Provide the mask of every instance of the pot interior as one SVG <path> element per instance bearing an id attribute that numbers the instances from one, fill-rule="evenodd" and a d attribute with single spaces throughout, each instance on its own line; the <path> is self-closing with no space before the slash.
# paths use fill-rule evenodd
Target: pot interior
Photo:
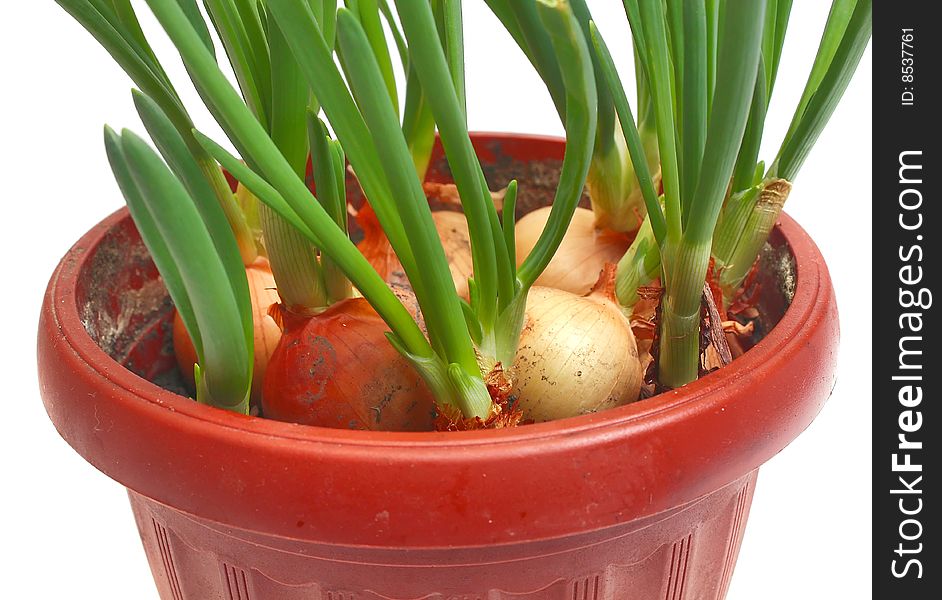
<path id="1" fill-rule="evenodd" d="M 99 244 L 87 250 L 90 254 L 79 274 L 76 295 L 77 307 L 86 331 L 99 347 L 121 365 L 136 374 L 170 391 L 187 396 L 191 395 L 178 369 L 172 347 L 173 306 L 160 277 L 130 218 L 126 216 L 106 232 Z M 552 202 L 558 180 L 564 146 L 560 140 L 548 138 L 506 137 L 483 134 L 475 136 L 475 145 L 483 164 L 489 187 L 493 190 L 504 189 L 513 178 L 519 182 L 516 218 Z M 783 236 L 775 228 L 763 252 L 757 278 L 759 293 L 757 304 L 760 314 L 753 341 L 757 342 L 780 320 L 794 295 L 796 280 L 795 260 Z M 427 179 L 439 183 L 452 183 L 450 170 L 439 146 L 435 148 Z M 363 198 L 356 181 L 348 176 L 347 187 L 348 198 L 355 207 L 362 206 Z M 351 235 L 355 241 L 362 235 L 353 219 L 351 223 Z M 432 199 L 433 209 L 453 209 Z M 584 196 L 581 205 L 589 207 L 588 198 Z"/>

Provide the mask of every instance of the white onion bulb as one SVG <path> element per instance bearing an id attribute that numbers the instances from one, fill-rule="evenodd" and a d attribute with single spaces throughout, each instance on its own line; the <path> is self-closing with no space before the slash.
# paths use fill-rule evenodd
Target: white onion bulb
<path id="1" fill-rule="evenodd" d="M 638 399 L 642 378 L 642 372 L 635 340 L 629 323 L 607 290 L 595 290 L 590 295 L 581 297 L 564 291 L 543 287 L 533 287 L 529 293 L 525 325 L 513 364 L 514 394 L 525 417 L 539 422 L 591 413 L 629 403 Z"/>
<path id="2" fill-rule="evenodd" d="M 433 223 L 442 242 L 453 281 L 459 296 L 468 300 L 469 294 L 468 279 L 473 275 L 473 264 L 469 228 L 464 214 L 456 211 L 443 210 L 432 212 Z M 357 220 L 364 233 L 364 237 L 358 246 L 362 254 L 387 282 L 401 284 L 408 284 L 401 264 L 371 208 L 367 205 L 357 214 Z"/>
<path id="3" fill-rule="evenodd" d="M 536 281 L 536 285 L 560 289 L 582 296 L 592 289 L 605 263 L 617 263 L 627 251 L 630 241 L 627 235 L 597 229 L 594 212 L 578 207 L 559 248 L 548 266 Z M 544 207 L 527 214 L 517 222 L 515 228 L 517 265 L 521 264 L 535 245 L 546 224 L 551 207 Z"/>
<path id="4" fill-rule="evenodd" d="M 432 215 L 435 226 L 443 245 L 454 284 L 460 297 L 468 299 L 469 295 L 468 279 L 473 275 L 473 264 L 469 229 L 465 215 L 461 212 L 447 211 L 434 211 Z"/>

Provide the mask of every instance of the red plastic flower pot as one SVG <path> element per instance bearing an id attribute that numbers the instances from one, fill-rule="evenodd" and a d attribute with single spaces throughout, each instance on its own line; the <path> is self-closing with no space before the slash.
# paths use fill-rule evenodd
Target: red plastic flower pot
<path id="1" fill-rule="evenodd" d="M 200 405 L 171 391 L 177 372 L 169 344 L 172 306 L 126 212 L 120 211 L 91 230 L 66 256 L 51 279 L 43 308 L 39 337 L 40 381 L 47 412 L 63 437 L 92 464 L 128 488 L 137 524 L 163 600 L 328 600 L 723 599 L 737 558 L 758 468 L 809 425 L 832 390 L 838 337 L 837 311 L 829 276 L 819 251 L 798 225 L 784 215 L 773 235 L 765 263 L 762 307 L 769 330 L 759 343 L 731 365 L 681 389 L 602 413 L 506 430 L 457 433 L 381 433 L 314 428 L 237 415 Z M 481 134 L 475 140 L 494 188 L 513 176 L 521 179 L 521 210 L 550 199 L 564 145 L 559 139 Z M 440 156 L 431 174 L 448 177 Z"/>

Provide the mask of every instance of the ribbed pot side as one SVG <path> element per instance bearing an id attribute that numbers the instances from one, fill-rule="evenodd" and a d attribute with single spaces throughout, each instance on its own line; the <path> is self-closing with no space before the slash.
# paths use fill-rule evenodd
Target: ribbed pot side
<path id="1" fill-rule="evenodd" d="M 313 428 L 242 416 L 206 407 L 173 392 L 178 375 L 169 342 L 172 306 L 126 212 L 121 210 L 98 224 L 71 249 L 52 276 L 43 306 L 38 343 L 41 393 L 49 416 L 64 439 L 93 465 L 125 486 L 162 600 L 715 600 L 724 598 L 739 550 L 759 467 L 808 427 L 833 388 L 838 338 L 837 308 L 826 265 L 810 237 L 786 215 L 775 229 L 764 259 L 762 306 L 768 331 L 763 340 L 729 366 L 679 390 L 602 413 L 500 431 L 456 433 L 382 433 Z M 475 141 L 493 189 L 504 186 L 512 176 L 521 181 L 521 212 L 550 201 L 565 145 L 561 139 L 505 134 L 475 134 Z M 449 170 L 438 152 L 429 176 L 447 182 Z"/>

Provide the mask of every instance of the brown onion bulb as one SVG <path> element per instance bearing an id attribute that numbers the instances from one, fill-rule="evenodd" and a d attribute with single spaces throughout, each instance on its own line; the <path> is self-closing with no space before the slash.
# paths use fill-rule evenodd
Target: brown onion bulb
<path id="1" fill-rule="evenodd" d="M 537 280 L 536 285 L 564 290 L 577 295 L 584 295 L 593 288 L 605 264 L 618 262 L 628 249 L 631 239 L 628 235 L 596 229 L 594 213 L 588 209 L 577 208 L 569 227 L 551 262 Z M 515 228 L 517 265 L 521 265 L 535 245 L 545 226 L 550 213 L 550 207 L 543 207 L 526 215 L 517 222 Z"/>
<path id="2" fill-rule="evenodd" d="M 587 296 L 580 297 L 565 291 L 543 287 L 535 287 L 529 292 L 525 323 L 512 371 L 514 380 L 513 394 L 517 399 L 517 407 L 523 411 L 524 417 L 539 422 L 592 413 L 632 402 L 638 399 L 642 380 L 642 371 L 634 336 L 629 323 L 614 299 L 610 289 L 597 289 Z"/>
<path id="3" fill-rule="evenodd" d="M 264 258 L 259 258 L 246 268 L 246 272 L 253 314 L 254 330 L 254 370 L 251 395 L 252 405 L 257 406 L 261 396 L 262 384 L 269 361 L 281 337 L 281 330 L 268 313 L 270 306 L 280 301 L 268 260 Z M 177 362 L 184 379 L 193 387 L 194 383 L 194 366 L 197 361 L 196 350 L 178 313 L 174 315 L 173 332 L 173 341 Z"/>
<path id="4" fill-rule="evenodd" d="M 433 396 L 416 370 L 386 339 L 388 326 L 364 298 L 351 298 L 336 303 L 323 312 L 308 318 L 282 312 L 281 319 L 285 327 L 281 342 L 272 356 L 264 383 L 262 398 L 262 415 L 267 418 L 306 425 L 347 429 L 397 431 L 427 431 L 432 429 L 435 412 Z"/>

